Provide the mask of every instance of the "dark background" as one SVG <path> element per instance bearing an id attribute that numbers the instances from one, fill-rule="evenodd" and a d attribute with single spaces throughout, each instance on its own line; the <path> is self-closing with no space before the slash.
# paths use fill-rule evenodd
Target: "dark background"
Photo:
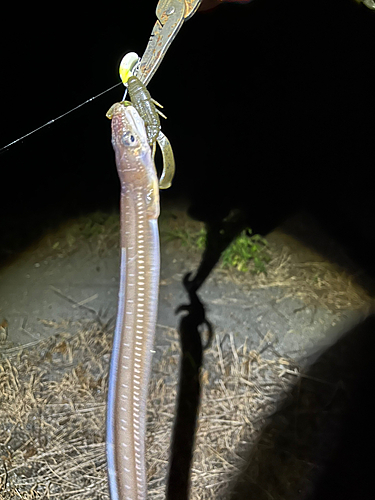
<path id="1" fill-rule="evenodd" d="M 369 273 L 375 275 L 372 254 L 375 246 L 373 176 L 375 160 L 374 120 L 375 114 L 374 81 L 375 12 L 352 0 L 317 0 L 312 3 L 298 0 L 255 0 L 247 4 L 224 4 L 211 11 L 198 13 L 183 26 L 149 86 L 150 94 L 163 104 L 168 120 L 162 120 L 162 128 L 173 144 L 176 161 L 176 175 L 172 188 L 162 194 L 162 198 L 189 198 L 193 216 L 205 221 L 224 217 L 231 208 L 242 208 L 254 232 L 266 234 L 290 214 L 302 208 L 309 210 Z M 118 67 L 124 54 L 132 50 L 142 56 L 155 21 L 156 0 L 128 1 L 121 3 L 108 2 L 100 7 L 80 3 L 73 7 L 57 4 L 46 10 L 33 4 L 20 9 L 16 3 L 2 20 L 2 146 L 53 119 L 119 82 Z M 87 211 L 118 207 L 119 186 L 110 139 L 110 123 L 104 115 L 111 105 L 122 98 L 123 90 L 122 85 L 0 153 L 1 182 L 1 226 L 7 238 L 15 218 L 30 229 L 36 234 L 49 217 L 49 227 L 61 219 Z"/>
<path id="2" fill-rule="evenodd" d="M 204 218 L 207 211 L 225 211 L 229 206 L 242 205 L 251 215 L 254 228 L 265 232 L 289 212 L 302 205 L 310 206 L 325 219 L 332 219 L 332 227 L 350 232 L 351 237 L 374 241 L 373 219 L 374 113 L 374 79 L 375 13 L 351 0 L 317 0 L 312 3 L 293 0 L 256 0 L 246 5 L 223 5 L 210 12 L 198 13 L 184 25 L 149 86 L 150 93 L 164 105 L 168 121 L 162 121 L 163 130 L 173 143 L 176 159 L 176 178 L 172 189 L 164 195 L 178 197 L 187 194 L 196 206 L 195 213 Z M 3 16 L 1 146 L 63 113 L 119 81 L 118 66 L 123 55 L 129 51 L 143 52 L 155 21 L 155 1 L 128 1 L 120 3 L 108 2 L 98 7 L 88 4 L 69 8 L 62 4 L 51 6 L 50 12 L 32 4 Z M 1 153 L 3 213 L 57 209 L 75 211 L 118 205 L 119 187 L 110 140 L 110 123 L 104 115 L 112 103 L 122 98 L 120 87 Z"/>

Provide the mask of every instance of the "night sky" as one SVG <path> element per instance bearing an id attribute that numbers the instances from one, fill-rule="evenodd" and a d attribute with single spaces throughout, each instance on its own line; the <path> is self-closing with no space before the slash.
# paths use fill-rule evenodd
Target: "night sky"
<path id="1" fill-rule="evenodd" d="M 149 86 L 150 94 L 163 105 L 167 120 L 162 120 L 162 129 L 172 143 L 176 159 L 176 176 L 173 188 L 162 196 L 179 198 L 186 194 L 192 202 L 196 216 L 203 219 L 239 205 L 251 215 L 250 222 L 255 231 L 266 232 L 299 207 L 309 207 L 324 221 L 330 221 L 335 230 L 350 231 L 351 239 L 364 238 L 366 242 L 375 242 L 373 223 L 374 202 L 372 176 L 375 162 L 374 119 L 374 79 L 375 13 L 351 0 L 317 0 L 312 3 L 298 0 L 256 0 L 246 5 L 223 5 L 210 12 L 198 13 L 183 26 Z M 120 3 L 109 2 L 96 6 L 67 8 L 62 4 L 47 11 L 32 4 L 21 9 L 15 4 L 2 22 L 11 29 L 2 31 L 2 146 L 59 115 L 118 82 L 118 65 L 124 54 L 132 50 L 142 55 L 156 18 L 154 1 L 128 1 Z M 119 205 L 119 186 L 110 139 L 110 123 L 104 115 L 113 102 L 121 100 L 124 89 L 120 87 L 1 153 L 3 215 L 62 212 L 76 213 Z"/>

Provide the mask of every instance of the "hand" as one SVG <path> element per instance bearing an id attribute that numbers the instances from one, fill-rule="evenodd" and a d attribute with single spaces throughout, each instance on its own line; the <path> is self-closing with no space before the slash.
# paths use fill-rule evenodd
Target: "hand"
<path id="1" fill-rule="evenodd" d="M 199 11 L 204 11 L 212 9 L 218 6 L 219 4 L 224 3 L 248 3 L 252 1 L 253 0 L 202 0 L 202 2 L 198 10 Z"/>

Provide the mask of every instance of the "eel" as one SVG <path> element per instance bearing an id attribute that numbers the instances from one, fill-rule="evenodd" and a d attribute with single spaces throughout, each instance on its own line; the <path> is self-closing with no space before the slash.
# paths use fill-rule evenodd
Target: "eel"
<path id="1" fill-rule="evenodd" d="M 146 425 L 146 403 L 151 369 L 152 353 L 157 312 L 160 265 L 159 237 L 157 221 L 159 214 L 159 191 L 157 175 L 144 123 L 134 106 L 126 100 L 112 106 L 106 115 L 112 120 L 112 140 L 121 187 L 120 217 L 121 221 L 121 260 L 118 308 L 109 376 L 107 415 L 107 435 L 106 439 L 109 486 L 111 500 L 143 500 L 147 498 L 145 451 Z"/>

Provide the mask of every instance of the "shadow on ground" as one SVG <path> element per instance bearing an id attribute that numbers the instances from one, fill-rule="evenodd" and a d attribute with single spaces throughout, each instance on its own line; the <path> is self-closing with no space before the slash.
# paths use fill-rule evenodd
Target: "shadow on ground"
<path id="1" fill-rule="evenodd" d="M 339 498 L 343 500 L 353 500 L 359 498 L 371 498 L 373 491 L 372 452 L 375 442 L 375 435 L 372 420 L 372 389 L 374 385 L 373 359 L 375 348 L 375 316 L 370 316 L 320 356 L 300 380 L 285 404 L 274 414 L 259 440 L 248 456 L 243 456 L 245 465 L 241 474 L 226 498 L 233 500 L 309 500 Z"/>

